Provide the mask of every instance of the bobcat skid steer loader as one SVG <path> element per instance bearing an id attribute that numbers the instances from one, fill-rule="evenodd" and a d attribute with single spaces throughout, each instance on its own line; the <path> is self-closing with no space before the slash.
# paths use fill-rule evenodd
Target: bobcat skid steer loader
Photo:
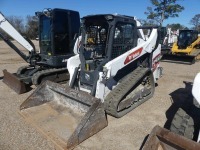
<path id="1" fill-rule="evenodd" d="M 49 81 L 41 85 L 37 89 L 20 107 L 20 112 L 23 117 L 32 124 L 40 131 L 48 137 L 57 145 L 64 149 L 71 149 L 89 137 L 95 134 L 107 126 L 106 113 L 116 117 L 121 117 L 152 97 L 154 93 L 156 80 L 160 78 L 162 69 L 159 63 L 161 52 L 161 45 L 159 43 L 157 27 L 140 27 L 140 23 L 133 17 L 118 15 L 113 15 L 107 14 L 105 15 L 95 15 L 87 16 L 82 18 L 82 38 L 77 47 L 80 54 L 68 59 L 67 66 L 70 76 L 69 86 L 65 86 L 55 83 Z M 144 37 L 142 28 L 149 29 L 151 33 L 147 40 Z"/>

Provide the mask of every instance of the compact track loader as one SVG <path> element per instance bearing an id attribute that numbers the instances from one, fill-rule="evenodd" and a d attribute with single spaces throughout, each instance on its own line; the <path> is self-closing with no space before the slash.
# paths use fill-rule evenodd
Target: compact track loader
<path id="1" fill-rule="evenodd" d="M 23 117 L 37 128 L 55 143 L 65 149 L 71 149 L 89 137 L 93 135 L 107 126 L 106 113 L 118 118 L 123 116 L 153 96 L 155 88 L 155 83 L 160 76 L 162 70 L 159 63 L 161 52 L 161 46 L 159 43 L 157 27 L 141 27 L 139 22 L 133 17 L 118 15 L 113 15 L 107 14 L 105 15 L 94 15 L 83 17 L 81 31 L 82 35 L 81 43 L 78 47 L 79 54 L 68 59 L 67 68 L 70 74 L 69 86 L 60 85 L 49 81 L 41 85 L 37 89 L 20 107 L 20 112 Z M 143 29 L 149 29 L 151 33 L 147 40 L 144 38 Z"/>
<path id="2" fill-rule="evenodd" d="M 198 32 L 194 30 L 180 30 L 179 32 L 178 41 L 174 43 L 172 47 L 170 52 L 163 55 L 162 60 L 163 61 L 172 62 L 183 63 L 194 64 L 197 59 L 199 59 L 200 49 L 200 37 L 198 37 Z"/>
<path id="3" fill-rule="evenodd" d="M 37 52 L 33 43 L 28 39 L 23 37 L 9 22 L 0 12 L 0 28 L 4 31 L 25 48 L 29 51 L 28 55 L 23 52 L 16 47 L 10 39 L 6 37 L 4 33 L 0 33 L 0 37 L 30 65 L 20 67 L 15 74 L 10 74 L 7 70 L 3 70 L 4 75 L 3 82 L 5 83 L 17 93 L 20 94 L 25 92 L 29 90 L 31 85 L 38 85 L 42 82 L 49 80 L 56 82 L 65 82 L 69 79 L 69 75 L 66 66 L 67 59 L 74 55 L 73 48 L 75 41 L 75 36 L 79 34 L 80 22 L 79 12 L 70 10 L 58 9 L 46 9 L 42 12 L 35 12 L 39 19 L 39 44 L 40 48 L 39 52 Z"/>

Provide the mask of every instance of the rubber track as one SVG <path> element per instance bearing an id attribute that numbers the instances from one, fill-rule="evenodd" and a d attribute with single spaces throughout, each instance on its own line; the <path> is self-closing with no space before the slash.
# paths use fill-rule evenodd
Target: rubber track
<path id="1" fill-rule="evenodd" d="M 132 106 L 131 110 L 127 110 L 121 113 L 121 114 L 117 112 L 118 105 L 122 99 L 127 93 L 127 92 L 131 90 L 131 88 L 139 82 L 150 70 L 151 69 L 146 68 L 138 67 L 131 73 L 122 79 L 120 83 L 107 95 L 104 101 L 105 109 L 107 113 L 113 116 L 118 118 L 121 117 L 133 109 L 138 106 L 138 102 L 137 104 L 134 108 L 134 106 Z M 143 102 L 140 102 L 140 104 L 147 100 L 148 99 L 142 99 Z M 153 83 L 154 85 L 154 82 Z M 154 89 L 154 86 L 153 87 Z"/>
<path id="2" fill-rule="evenodd" d="M 67 68 L 60 68 L 58 69 L 54 68 L 52 69 L 48 69 L 40 71 L 39 71 L 33 75 L 32 79 L 32 83 L 35 85 L 41 84 L 39 82 L 38 84 L 38 80 L 41 76 L 45 75 L 46 77 L 48 74 L 57 73 L 67 70 Z"/>
<path id="3" fill-rule="evenodd" d="M 179 108 L 179 109 L 176 113 L 172 121 L 170 128 L 171 131 L 179 135 L 181 135 L 188 138 L 192 140 L 194 135 L 194 122 L 192 118 L 192 117 L 189 116 L 183 109 Z"/>

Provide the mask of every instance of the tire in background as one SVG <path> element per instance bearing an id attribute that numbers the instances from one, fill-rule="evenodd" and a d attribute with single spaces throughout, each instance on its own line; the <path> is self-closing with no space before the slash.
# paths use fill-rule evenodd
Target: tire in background
<path id="1" fill-rule="evenodd" d="M 174 117 L 171 124 L 170 129 L 173 132 L 177 134 L 185 137 L 192 140 L 194 136 L 194 122 L 193 118 L 186 113 L 183 109 L 179 108 L 175 115 L 174 116 Z"/>

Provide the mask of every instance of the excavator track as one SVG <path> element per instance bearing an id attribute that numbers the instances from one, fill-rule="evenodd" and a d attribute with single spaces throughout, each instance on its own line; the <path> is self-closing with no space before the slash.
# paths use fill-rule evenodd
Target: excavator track
<path id="1" fill-rule="evenodd" d="M 32 80 L 32 84 L 36 85 L 36 86 L 45 81 L 48 80 L 55 82 L 60 82 L 64 83 L 65 81 L 69 80 L 69 76 L 67 68 L 62 68 L 58 69 L 54 68 L 55 69 L 48 69 L 40 71 L 39 71 L 33 75 Z"/>
<path id="2" fill-rule="evenodd" d="M 16 75 L 17 73 L 17 75 L 21 75 L 22 72 L 30 66 L 20 66 L 22 67 L 18 68 Z"/>
<path id="3" fill-rule="evenodd" d="M 105 104 L 105 108 L 106 112 L 112 116 L 116 117 L 118 118 L 123 116 L 141 104 L 147 100 L 152 97 L 155 89 L 155 85 L 152 72 L 150 69 L 146 68 L 139 67 L 122 79 L 118 85 L 106 96 L 104 104 Z M 147 83 L 149 86 L 148 88 L 142 85 L 146 85 Z"/>
<path id="4" fill-rule="evenodd" d="M 25 74 L 26 72 L 26 71 L 34 69 L 34 67 L 28 66 L 22 66 L 19 68 L 18 69 L 16 73 L 16 75 L 20 76 L 21 75 Z"/>

